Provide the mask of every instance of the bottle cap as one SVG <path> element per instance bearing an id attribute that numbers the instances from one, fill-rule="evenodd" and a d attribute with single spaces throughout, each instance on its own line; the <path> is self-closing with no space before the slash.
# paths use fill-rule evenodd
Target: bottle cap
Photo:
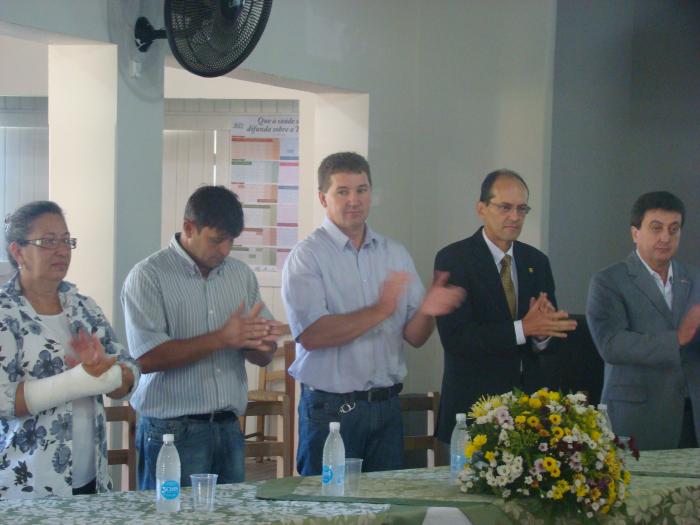
<path id="1" fill-rule="evenodd" d="M 164 434 L 163 437 L 163 443 L 173 443 L 174 441 L 174 435 L 172 434 Z"/>
<path id="2" fill-rule="evenodd" d="M 459 422 L 466 422 L 466 414 L 464 413 L 457 413 L 456 416 L 456 421 Z"/>
<path id="3" fill-rule="evenodd" d="M 339 431 L 340 427 L 340 422 L 330 422 L 329 427 L 331 432 L 332 431 Z"/>

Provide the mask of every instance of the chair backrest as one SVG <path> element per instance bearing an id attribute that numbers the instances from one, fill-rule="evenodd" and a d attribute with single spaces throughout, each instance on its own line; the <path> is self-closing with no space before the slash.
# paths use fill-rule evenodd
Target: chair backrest
<path id="1" fill-rule="evenodd" d="M 108 450 L 108 465 L 125 465 L 128 469 L 128 480 L 126 490 L 136 490 L 136 449 L 135 442 L 136 414 L 129 404 L 122 406 L 109 406 L 105 407 L 106 420 L 110 423 L 121 422 L 125 424 L 126 428 L 123 435 L 127 442 L 128 447 L 126 448 Z"/>
<path id="2" fill-rule="evenodd" d="M 260 367 L 258 377 L 258 385 L 257 390 L 270 391 L 283 391 L 289 396 L 292 406 L 294 406 L 295 396 L 295 379 L 286 372 L 293 362 L 295 357 L 295 345 L 294 341 L 287 341 L 277 349 L 270 364 L 265 367 Z"/>
<path id="3" fill-rule="evenodd" d="M 258 379 L 258 388 L 248 392 L 249 402 L 247 411 L 241 422 L 245 433 L 246 418 L 256 417 L 256 431 L 246 435 L 246 456 L 261 458 L 268 456 L 277 456 L 282 458 L 282 462 L 278 464 L 278 476 L 291 476 L 293 472 L 292 459 L 294 455 L 294 447 L 293 434 L 295 410 L 295 381 L 287 372 L 295 357 L 295 342 L 287 341 L 277 349 L 270 364 L 260 368 Z M 274 421 L 266 420 L 266 416 L 277 416 Z"/>
<path id="4" fill-rule="evenodd" d="M 443 452 L 443 446 L 434 435 L 435 431 L 440 400 L 440 396 L 439 392 L 429 392 L 425 394 L 405 394 L 400 396 L 401 409 L 404 414 L 408 412 L 425 412 L 425 434 L 404 436 L 404 451 L 426 451 L 427 455 L 427 466 L 439 466 L 447 464 L 445 456 Z"/>
<path id="5" fill-rule="evenodd" d="M 292 459 L 293 455 L 292 426 L 292 416 L 293 408 L 290 403 L 289 397 L 283 392 L 273 392 L 257 391 L 257 396 L 249 398 L 245 418 L 256 417 L 258 421 L 258 427 L 263 429 L 245 438 L 255 438 L 255 440 L 245 439 L 245 456 L 260 458 L 269 456 L 278 457 L 283 461 L 278 462 L 277 474 L 279 478 L 293 475 Z M 276 417 L 276 436 L 264 435 L 264 424 L 267 416 Z"/>

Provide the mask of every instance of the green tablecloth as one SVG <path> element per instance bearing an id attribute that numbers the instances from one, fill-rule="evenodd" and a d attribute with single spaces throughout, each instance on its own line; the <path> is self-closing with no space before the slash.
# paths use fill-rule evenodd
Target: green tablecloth
<path id="1" fill-rule="evenodd" d="M 548 519 L 534 513 L 533 506 L 526 500 L 511 500 L 506 502 L 494 496 L 477 494 L 462 494 L 458 488 L 448 485 L 449 473 L 446 467 L 430 469 L 418 469 L 362 474 L 360 492 L 355 498 L 325 498 L 320 495 L 320 482 L 318 477 L 281 479 L 265 482 L 258 490 L 258 497 L 274 500 L 360 502 L 411 506 L 457 506 L 474 525 L 489 524 L 572 524 L 577 522 L 570 516 Z M 700 525 L 700 449 L 642 452 L 639 462 L 631 460 L 632 481 L 625 511 L 601 518 L 600 523 L 613 525 L 636 524 Z"/>
<path id="2" fill-rule="evenodd" d="M 190 489 L 183 489 L 182 513 L 165 515 L 155 513 L 154 495 L 152 491 L 115 493 L 99 495 L 0 502 L 0 523 L 75 524 L 95 523 L 136 525 L 169 523 L 204 524 L 235 523 L 240 525 L 255 524 L 417 524 L 422 523 L 428 507 L 457 507 L 475 525 L 518 525 L 573 524 L 569 516 L 547 520 L 534 515 L 526 500 L 504 502 L 492 496 L 460 494 L 457 487 L 449 487 L 447 468 L 419 469 L 363 474 L 358 498 L 342 498 L 330 501 L 319 496 L 320 482 L 318 478 L 289 478 L 264 482 L 218 486 L 216 510 L 212 513 L 195 513 L 191 511 Z M 606 525 L 639 524 L 700 525 L 700 449 L 690 450 L 645 452 L 638 463 L 632 463 L 633 476 L 626 512 L 605 518 L 600 522 Z"/>
<path id="3" fill-rule="evenodd" d="M 400 523 L 421 524 L 426 511 L 426 508 L 408 506 L 396 507 L 386 504 L 348 503 L 328 503 L 289 501 L 264 501 L 256 498 L 256 492 L 261 482 L 217 486 L 216 509 L 211 513 L 193 513 L 191 505 L 191 492 L 189 488 L 183 488 L 182 511 L 175 514 L 156 514 L 153 491 L 116 492 L 108 494 L 62 498 L 49 498 L 0 502 L 0 523 L 16 525 L 23 524 L 61 525 L 70 524 L 150 525 L 171 524 L 234 524 L 238 525 L 293 524 L 297 525 L 318 524 L 356 524 L 371 525 Z"/>

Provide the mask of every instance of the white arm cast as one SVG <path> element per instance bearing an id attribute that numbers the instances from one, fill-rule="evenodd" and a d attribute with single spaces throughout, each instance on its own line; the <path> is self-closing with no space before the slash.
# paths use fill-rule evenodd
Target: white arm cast
<path id="1" fill-rule="evenodd" d="M 53 376 L 33 381 L 24 381 L 24 394 L 27 408 L 32 415 L 77 399 L 111 392 L 119 387 L 122 382 L 122 374 L 120 366 L 115 364 L 106 372 L 99 377 L 95 377 L 86 372 L 82 365 L 76 366 L 69 370 Z"/>

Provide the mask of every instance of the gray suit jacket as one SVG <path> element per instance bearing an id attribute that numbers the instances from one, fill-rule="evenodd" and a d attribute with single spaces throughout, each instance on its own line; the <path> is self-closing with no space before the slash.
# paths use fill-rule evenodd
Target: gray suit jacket
<path id="1" fill-rule="evenodd" d="M 673 260 L 673 302 L 670 310 L 660 290 L 636 253 L 632 252 L 626 260 L 600 271 L 591 278 L 587 302 L 586 315 L 594 342 L 605 363 L 605 376 L 601 402 L 607 404 L 614 431 L 617 435 L 634 436 L 640 449 L 668 449 L 677 448 L 680 436 L 685 398 L 689 396 L 693 402 L 696 434 L 700 438 L 700 349 L 695 341 L 686 347 L 679 348 L 676 330 L 692 299 L 695 272 Z"/>

